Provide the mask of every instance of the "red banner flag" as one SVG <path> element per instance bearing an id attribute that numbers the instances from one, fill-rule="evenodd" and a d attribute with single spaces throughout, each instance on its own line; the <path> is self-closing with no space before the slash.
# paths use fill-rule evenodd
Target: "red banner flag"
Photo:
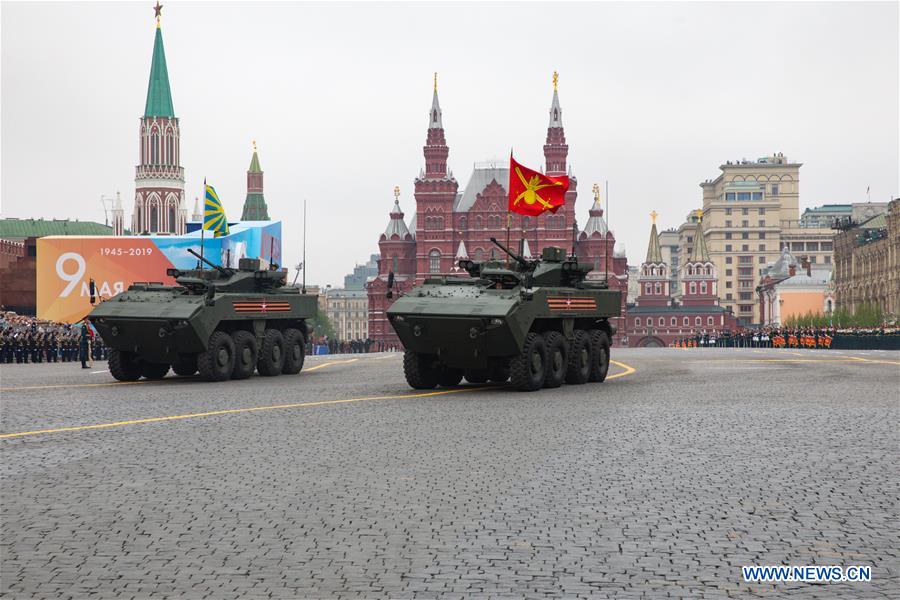
<path id="1" fill-rule="evenodd" d="M 510 212 L 531 216 L 537 216 L 548 210 L 554 214 L 565 201 L 565 194 L 568 189 L 569 181 L 567 176 L 551 177 L 530 169 L 519 164 L 510 155 L 510 172 L 508 208 Z"/>

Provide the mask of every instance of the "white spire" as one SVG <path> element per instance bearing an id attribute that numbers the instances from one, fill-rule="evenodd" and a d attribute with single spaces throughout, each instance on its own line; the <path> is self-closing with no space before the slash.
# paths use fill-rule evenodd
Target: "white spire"
<path id="1" fill-rule="evenodd" d="M 523 244 L 523 249 L 522 254 L 523 258 L 527 259 L 531 259 L 533 257 L 532 256 L 528 241 L 527 239 L 524 239 Z"/>
<path id="2" fill-rule="evenodd" d="M 456 259 L 468 259 L 468 254 L 464 243 L 461 239 L 458 248 L 456 255 Z"/>
<path id="3" fill-rule="evenodd" d="M 195 196 L 195 200 L 193 212 L 191 219 L 194 222 L 201 222 L 203 219 L 200 209 L 199 198 Z"/>
<path id="4" fill-rule="evenodd" d="M 434 75 L 434 89 L 432 106 L 429 115 L 429 129 L 442 129 L 442 122 L 441 111 L 438 98 L 437 87 L 437 72 Z"/>

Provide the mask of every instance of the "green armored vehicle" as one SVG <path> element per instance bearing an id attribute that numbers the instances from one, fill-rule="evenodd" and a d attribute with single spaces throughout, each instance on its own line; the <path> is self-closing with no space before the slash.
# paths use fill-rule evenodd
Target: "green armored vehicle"
<path id="1" fill-rule="evenodd" d="M 610 290 L 605 282 L 592 283 L 584 280 L 590 267 L 578 264 L 576 257 L 567 258 L 562 248 L 550 247 L 544 249 L 540 260 L 526 260 L 492 238 L 490 239 L 515 261 L 510 265 L 497 261 L 478 262 L 462 259 L 458 264 L 470 277 L 445 277 L 430 279 L 396 300 L 386 313 L 405 348 L 404 372 L 410 387 L 421 389 L 457 385 L 464 376 L 471 383 L 510 381 L 513 387 L 526 391 L 558 387 L 563 383 L 580 384 L 590 381 L 601 382 L 606 378 L 610 357 L 610 342 L 617 329 L 608 319 L 620 315 L 621 300 L 620 291 Z"/>
<path id="2" fill-rule="evenodd" d="M 109 349 L 109 369 L 114 378 L 123 381 L 164 378 L 171 367 L 177 375 L 190 376 L 197 372 L 205 379 L 211 381 L 248 378 L 257 370 L 261 375 L 296 374 L 302 369 L 310 330 L 306 321 L 317 314 L 316 296 L 301 294 L 297 288 L 285 287 L 286 271 L 262 268 L 258 259 L 240 259 L 238 269 L 218 266 L 188 250 L 212 268 L 188 270 L 169 269 L 168 275 L 176 278 L 177 286 L 167 286 L 156 283 L 136 283 L 123 292 L 95 307 L 88 317 Z"/>

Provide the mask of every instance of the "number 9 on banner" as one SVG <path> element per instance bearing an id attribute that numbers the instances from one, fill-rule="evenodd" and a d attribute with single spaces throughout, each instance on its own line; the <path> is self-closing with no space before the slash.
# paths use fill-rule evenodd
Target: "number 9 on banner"
<path id="1" fill-rule="evenodd" d="M 68 283 L 60 294 L 60 297 L 68 297 L 72 291 L 81 280 L 86 270 L 86 263 L 82 255 L 74 252 L 67 252 L 60 255 L 56 262 L 56 272 L 59 278 Z M 66 272 L 64 267 L 69 261 L 74 261 L 77 269 L 73 272 Z"/>

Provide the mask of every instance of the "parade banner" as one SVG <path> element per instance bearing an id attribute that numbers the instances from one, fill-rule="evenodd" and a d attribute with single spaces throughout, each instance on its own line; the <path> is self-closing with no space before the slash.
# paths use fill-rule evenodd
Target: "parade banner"
<path id="1" fill-rule="evenodd" d="M 158 282 L 171 285 L 176 282 L 165 274 L 168 268 L 188 269 L 197 267 L 198 260 L 186 250 L 200 251 L 200 231 L 181 236 L 50 236 L 37 239 L 37 318 L 68 323 L 80 321 L 91 310 L 89 281 L 94 279 L 98 301 L 106 300 L 125 290 L 134 282 Z M 268 262 L 281 263 L 281 222 L 247 222 L 235 224 L 229 235 L 204 240 L 204 256 L 215 263 L 225 266 L 237 267 L 240 258 L 261 258 Z"/>

